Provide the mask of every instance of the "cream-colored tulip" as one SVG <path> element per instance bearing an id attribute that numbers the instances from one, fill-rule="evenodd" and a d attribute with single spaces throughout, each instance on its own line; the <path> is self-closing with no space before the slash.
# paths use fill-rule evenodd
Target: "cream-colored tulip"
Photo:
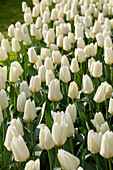
<path id="1" fill-rule="evenodd" d="M 51 53 L 50 49 L 46 48 L 41 48 L 41 60 L 45 60 L 46 57 L 51 57 Z"/>
<path id="2" fill-rule="evenodd" d="M 102 33 L 98 33 L 97 35 L 96 33 L 96 39 L 99 47 L 103 48 L 104 46 L 104 35 L 103 37 Z"/>
<path id="3" fill-rule="evenodd" d="M 29 46 L 31 44 L 31 40 L 29 34 L 24 34 L 23 37 L 23 44 L 27 46 Z"/>
<path id="4" fill-rule="evenodd" d="M 113 99 L 111 98 L 110 98 L 108 111 L 109 113 L 113 114 L 113 106 L 112 108 L 113 104 Z"/>
<path id="5" fill-rule="evenodd" d="M 39 134 L 39 146 L 44 149 L 47 150 L 49 150 L 54 147 L 54 143 L 52 137 L 52 136 L 48 127 L 46 125 L 43 129 L 42 127 Z"/>
<path id="6" fill-rule="evenodd" d="M 47 70 L 49 70 L 49 69 L 53 71 L 54 68 L 52 60 L 50 57 L 46 57 L 45 60 L 44 64 Z"/>
<path id="7" fill-rule="evenodd" d="M 88 133 L 87 143 L 88 147 L 88 149 L 90 152 L 95 154 L 96 153 L 100 152 L 101 142 L 102 137 L 102 133 L 100 132 L 99 134 L 95 132 L 92 130 L 91 129 Z"/>
<path id="8" fill-rule="evenodd" d="M 99 21 L 95 21 L 93 29 L 93 33 L 96 33 L 94 34 L 101 32 L 101 23 Z"/>
<path id="9" fill-rule="evenodd" d="M 78 98 L 77 97 L 79 93 L 78 92 L 78 86 L 77 85 L 74 81 L 70 83 L 68 92 L 68 96 L 72 99 Z"/>
<path id="10" fill-rule="evenodd" d="M 58 16 L 58 10 L 54 8 L 53 8 L 51 12 L 51 20 L 53 21 L 57 20 Z"/>
<path id="11" fill-rule="evenodd" d="M 29 34 L 28 30 L 27 25 L 25 22 L 23 25 L 22 23 L 21 30 L 22 34 L 24 35 L 25 34 Z"/>
<path id="12" fill-rule="evenodd" d="M 84 38 L 79 37 L 77 43 L 77 48 L 81 48 L 84 49 L 85 45 L 85 43 L 83 39 Z"/>
<path id="13" fill-rule="evenodd" d="M 15 66 L 14 66 L 10 68 L 9 78 L 10 82 L 14 83 L 18 81 L 20 74 L 20 73 L 17 67 Z"/>
<path id="14" fill-rule="evenodd" d="M 54 72 L 53 74 L 52 69 L 51 71 L 50 69 L 46 71 L 46 85 L 49 86 L 50 82 L 55 79 Z"/>
<path id="15" fill-rule="evenodd" d="M 76 42 L 74 34 L 72 32 L 68 32 L 68 37 L 70 40 L 72 45 L 73 44 Z"/>
<path id="16" fill-rule="evenodd" d="M 65 36 L 63 39 L 63 48 L 65 51 L 69 51 L 71 48 L 71 41 L 69 37 Z"/>
<path id="17" fill-rule="evenodd" d="M 63 35 L 58 35 L 57 40 L 57 46 L 62 48 L 63 46 Z"/>
<path id="18" fill-rule="evenodd" d="M 2 110 L 0 105 L 0 126 L 3 121 L 3 115 Z"/>
<path id="19" fill-rule="evenodd" d="M 30 87 L 28 87 L 32 90 L 31 91 L 35 93 L 40 90 L 41 86 L 41 80 L 39 76 L 37 75 L 33 76 L 32 76 L 30 80 Z"/>
<path id="20" fill-rule="evenodd" d="M 3 47 L 5 49 L 6 53 L 9 53 L 11 50 L 9 42 L 7 39 L 2 39 L 1 43 L 1 47 Z"/>
<path id="21" fill-rule="evenodd" d="M 77 117 L 77 109 L 75 104 L 69 104 L 66 108 L 65 114 L 70 114 L 73 124 L 74 123 Z"/>
<path id="22" fill-rule="evenodd" d="M 60 162 L 62 169 L 69 170 L 69 169 L 72 170 L 76 170 L 78 167 L 80 163 L 80 160 L 76 157 L 70 153 L 62 149 L 60 149 L 59 151 L 58 149 L 58 154 L 57 154 L 59 162 Z"/>
<path id="23" fill-rule="evenodd" d="M 83 63 L 85 60 L 85 53 L 83 49 L 80 48 L 76 48 L 78 49 L 75 49 L 75 58 L 78 59 L 79 63 Z"/>
<path id="24" fill-rule="evenodd" d="M 29 62 L 34 63 L 36 63 L 37 59 L 38 59 L 37 56 L 36 52 L 34 48 L 35 47 L 32 47 L 28 49 L 28 52 Z"/>
<path id="25" fill-rule="evenodd" d="M 24 71 L 19 63 L 20 62 L 15 61 L 11 63 L 11 67 L 16 67 L 18 69 L 19 73 L 19 75 L 22 75 L 23 71 Z"/>
<path id="26" fill-rule="evenodd" d="M 9 105 L 8 102 L 7 94 L 6 94 L 5 90 L 2 89 L 0 92 L 0 105 L 2 110 L 5 110 L 8 106 Z"/>
<path id="27" fill-rule="evenodd" d="M 49 24 L 50 22 L 50 13 L 46 11 L 45 11 L 42 18 L 42 23 L 46 23 Z"/>
<path id="28" fill-rule="evenodd" d="M 37 5 L 35 5 L 32 10 L 32 17 L 37 18 L 39 14 L 39 6 Z"/>
<path id="29" fill-rule="evenodd" d="M 32 170 L 32 169 L 36 170 L 40 170 L 40 162 L 39 158 L 35 160 L 36 161 L 30 160 L 30 161 L 26 163 L 25 168 L 25 170 Z"/>
<path id="30" fill-rule="evenodd" d="M 93 92 L 94 90 L 93 83 L 90 77 L 86 74 L 87 75 L 83 75 L 83 91 L 85 94 L 89 94 Z"/>
<path id="31" fill-rule="evenodd" d="M 75 28 L 75 38 L 77 41 L 80 37 L 83 38 L 84 38 L 83 29 L 84 28 L 80 25 L 76 25 Z"/>
<path id="32" fill-rule="evenodd" d="M 105 122 L 104 118 L 101 112 L 97 112 L 94 117 L 95 118 L 91 120 L 92 124 L 96 127 L 96 125 L 102 126 L 100 125 L 105 123 Z"/>
<path id="33" fill-rule="evenodd" d="M 29 25 L 33 23 L 33 19 L 31 13 L 30 12 L 28 13 L 25 12 L 24 15 L 24 20 L 27 25 Z"/>
<path id="34" fill-rule="evenodd" d="M 5 82 L 4 78 L 2 74 L 0 74 L 0 81 L 1 79 L 0 84 L 0 90 L 3 89 L 5 89 Z"/>
<path id="35" fill-rule="evenodd" d="M 46 67 L 43 65 L 42 65 L 39 67 L 38 74 L 41 80 L 41 82 L 45 82 L 46 80 Z"/>
<path id="36" fill-rule="evenodd" d="M 33 121 L 36 117 L 36 111 L 34 99 L 31 103 L 31 100 L 29 99 L 27 100 L 26 101 L 24 110 L 24 114 L 23 119 L 29 122 Z"/>
<path id="37" fill-rule="evenodd" d="M 76 58 L 74 58 L 71 60 L 71 64 L 70 69 L 72 73 L 76 73 L 80 70 L 79 65 Z"/>
<path id="38" fill-rule="evenodd" d="M 0 61 L 4 61 L 7 60 L 8 56 L 4 48 L 2 47 L 0 47 Z"/>
<path id="39" fill-rule="evenodd" d="M 37 60 L 34 66 L 34 68 L 38 70 L 41 65 L 42 65 L 42 61 L 40 56 L 38 54 L 37 59 Z"/>
<path id="40" fill-rule="evenodd" d="M 20 94 L 19 95 L 17 99 L 17 110 L 20 112 L 24 112 L 24 109 L 26 100 L 26 96 L 25 92 L 23 92 Z"/>
<path id="41" fill-rule="evenodd" d="M 67 137 L 69 137 L 69 138 L 73 135 L 75 130 L 74 131 L 74 127 L 70 114 L 65 114 L 64 117 L 65 122 L 67 125 Z"/>
<path id="42" fill-rule="evenodd" d="M 50 82 L 48 95 L 48 99 L 51 101 L 60 101 L 63 97 L 60 91 L 60 84 L 59 80 L 55 79 L 56 80 L 53 80 Z"/>
<path id="43" fill-rule="evenodd" d="M 22 81 L 24 82 L 20 83 L 20 93 L 25 92 L 26 96 L 26 98 L 28 98 L 32 95 L 31 94 L 30 90 L 26 81 Z"/>
<path id="44" fill-rule="evenodd" d="M 105 55 L 104 59 L 106 64 L 110 65 L 113 64 L 113 49 L 111 48 L 106 47 L 105 51 Z"/>
<path id="45" fill-rule="evenodd" d="M 52 51 L 52 55 L 53 63 L 56 64 L 61 64 L 61 60 L 62 56 L 60 52 L 58 51 Z"/>
<path id="46" fill-rule="evenodd" d="M 36 24 L 35 24 L 38 29 L 42 27 L 42 22 L 41 17 L 38 17 L 36 20 Z"/>
<path id="47" fill-rule="evenodd" d="M 20 28 L 15 28 L 14 31 L 15 38 L 20 42 L 23 41 L 23 35 Z"/>
<path id="48" fill-rule="evenodd" d="M 16 161 L 21 162 L 25 161 L 29 158 L 30 154 L 26 144 L 23 138 L 19 135 L 20 136 L 16 137 L 14 136 L 11 143 L 12 153 L 13 151 L 14 158 Z"/>
<path id="49" fill-rule="evenodd" d="M 60 68 L 59 77 L 61 81 L 62 79 L 62 82 L 67 83 L 71 80 L 71 77 L 69 69 L 67 66 L 64 66 Z"/>
<path id="50" fill-rule="evenodd" d="M 12 38 L 12 51 L 18 53 L 20 51 L 21 47 L 18 40 L 16 38 Z"/>
<path id="51" fill-rule="evenodd" d="M 69 61 L 66 55 L 63 55 L 61 59 L 61 67 L 66 66 L 69 68 Z"/>
<path id="52" fill-rule="evenodd" d="M 0 75 L 2 75 L 4 79 L 5 83 L 7 80 L 7 66 L 3 66 L 5 67 L 0 67 Z"/>
<path id="53" fill-rule="evenodd" d="M 107 35 L 104 40 L 104 48 L 105 50 L 108 46 L 108 48 L 112 48 L 113 46 L 112 41 L 109 35 Z"/>

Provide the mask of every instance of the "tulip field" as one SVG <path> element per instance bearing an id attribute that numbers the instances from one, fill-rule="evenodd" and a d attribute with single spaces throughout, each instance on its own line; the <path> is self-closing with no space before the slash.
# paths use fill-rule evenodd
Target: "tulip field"
<path id="1" fill-rule="evenodd" d="M 18 21 L 14 24 L 10 24 L 7 31 L 7 39 L 1 31 L 0 34 L 0 170 L 113 170 L 113 65 L 113 0 L 32 0 L 32 8 L 26 2 L 22 2 L 22 8 L 24 23 Z"/>

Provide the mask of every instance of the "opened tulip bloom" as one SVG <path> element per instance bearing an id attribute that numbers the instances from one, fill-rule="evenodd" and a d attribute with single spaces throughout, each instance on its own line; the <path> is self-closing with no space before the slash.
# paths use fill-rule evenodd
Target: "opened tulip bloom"
<path id="1" fill-rule="evenodd" d="M 26 96 L 26 98 L 28 98 L 32 95 L 31 94 L 30 90 L 26 81 L 22 81 L 24 82 L 20 83 L 20 93 L 25 92 Z"/>
<path id="2" fill-rule="evenodd" d="M 40 160 L 38 159 L 34 160 L 36 161 L 31 160 L 27 162 L 25 166 L 25 170 L 31 170 L 29 169 L 33 170 L 31 169 L 40 170 Z"/>

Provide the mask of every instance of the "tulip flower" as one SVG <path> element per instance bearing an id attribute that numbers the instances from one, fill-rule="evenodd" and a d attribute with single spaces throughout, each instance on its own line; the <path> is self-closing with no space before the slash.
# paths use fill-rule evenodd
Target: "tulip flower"
<path id="1" fill-rule="evenodd" d="M 69 68 L 69 61 L 67 57 L 68 56 L 63 55 L 61 59 L 61 67 L 66 66 Z"/>
<path id="2" fill-rule="evenodd" d="M 67 83 L 71 80 L 71 77 L 69 69 L 67 66 L 64 66 L 60 68 L 59 77 L 62 81 L 62 82 Z"/>
<path id="3" fill-rule="evenodd" d="M 10 68 L 10 72 L 9 77 L 10 82 L 14 83 L 18 81 L 20 74 L 20 73 L 17 67 L 13 66 Z"/>
<path id="4" fill-rule="evenodd" d="M 108 48 L 112 48 L 113 46 L 112 41 L 110 37 L 111 36 L 106 36 L 104 40 L 104 49 Z"/>
<path id="5" fill-rule="evenodd" d="M 27 46 L 29 46 L 31 44 L 31 40 L 29 34 L 24 34 L 23 37 L 23 44 Z"/>
<path id="6" fill-rule="evenodd" d="M 39 76 L 37 74 L 36 76 L 32 76 L 30 82 L 30 87 L 28 87 L 32 90 L 31 91 L 35 93 L 40 90 L 41 86 L 41 80 Z"/>
<path id="7" fill-rule="evenodd" d="M 11 67 L 16 67 L 20 74 L 21 76 L 23 72 L 24 71 L 21 66 L 17 61 L 15 61 L 11 63 Z"/>
<path id="8" fill-rule="evenodd" d="M 45 48 L 41 48 L 41 57 L 40 55 L 41 59 L 41 60 L 45 60 L 46 57 L 51 57 L 51 53 L 50 49 Z"/>
<path id="9" fill-rule="evenodd" d="M 63 97 L 60 91 L 60 84 L 59 80 L 55 79 L 56 80 L 53 80 L 50 82 L 48 95 L 48 99 L 51 101 L 60 101 Z"/>
<path id="10" fill-rule="evenodd" d="M 32 16 L 30 12 L 28 13 L 25 12 L 24 15 L 24 20 L 27 25 L 29 25 L 33 23 L 33 21 Z"/>
<path id="11" fill-rule="evenodd" d="M 112 108 L 113 104 L 113 99 L 111 98 L 110 98 L 108 111 L 109 113 L 113 114 L 113 106 Z"/>
<path id="12" fill-rule="evenodd" d="M 42 22 L 41 17 L 37 17 L 36 22 L 36 24 L 35 24 L 37 28 L 38 29 L 42 27 Z"/>
<path id="13" fill-rule="evenodd" d="M 0 92 L 0 105 L 2 110 L 5 110 L 8 106 L 9 105 L 8 102 L 7 94 L 6 94 L 5 90 L 2 89 Z"/>
<path id="14" fill-rule="evenodd" d="M 56 19 L 57 21 L 58 15 L 58 10 L 54 8 L 53 8 L 51 12 L 51 20 L 55 21 Z"/>
<path id="15" fill-rule="evenodd" d="M 77 116 L 77 112 L 76 105 L 74 104 L 69 104 L 66 108 L 65 114 L 70 114 L 73 124 L 75 121 Z"/>
<path id="16" fill-rule="evenodd" d="M 73 58 L 71 61 L 71 64 L 70 69 L 72 73 L 77 73 L 78 72 L 80 68 L 79 67 L 79 63 L 78 65 L 77 59 Z"/>
<path id="17" fill-rule="evenodd" d="M 34 68 L 38 70 L 41 65 L 42 65 L 42 61 L 40 56 L 38 54 L 37 58 L 37 62 L 34 64 Z"/>
<path id="18" fill-rule="evenodd" d="M 102 133 L 100 132 L 99 134 L 95 132 L 92 130 L 91 129 L 88 133 L 88 137 L 87 141 L 88 149 L 91 153 L 96 153 L 100 152 L 101 142 L 102 137 Z"/>
<path id="19" fill-rule="evenodd" d="M 16 38 L 12 38 L 12 51 L 18 53 L 20 51 L 21 47 L 18 40 Z"/>
<path id="20" fill-rule="evenodd" d="M 68 96 L 72 99 L 78 98 L 77 97 L 79 93 L 78 92 L 78 86 L 77 85 L 74 81 L 70 83 L 68 91 Z"/>
<path id="21" fill-rule="evenodd" d="M 36 52 L 34 48 L 35 47 L 32 47 L 28 49 L 28 52 L 29 62 L 34 63 L 36 63 L 37 59 L 38 59 L 37 56 Z"/>
<path id="22" fill-rule="evenodd" d="M 71 170 L 75 169 L 76 170 L 78 167 L 80 163 L 80 160 L 76 157 L 68 152 L 62 149 L 60 149 L 59 151 L 58 149 L 58 154 L 57 154 L 59 162 L 60 162 L 62 169 L 69 170 L 70 169 Z"/>
<path id="23" fill-rule="evenodd" d="M 23 92 L 20 94 L 19 95 L 17 99 L 17 110 L 20 112 L 24 112 L 24 109 L 26 100 L 26 96 L 25 92 Z"/>
<path id="24" fill-rule="evenodd" d="M 79 25 L 76 25 L 75 28 L 75 38 L 77 41 L 80 37 L 83 38 L 84 38 L 83 29 L 83 27 Z"/>
<path id="25" fill-rule="evenodd" d="M 1 43 L 1 47 L 3 47 L 5 49 L 6 53 L 9 53 L 11 50 L 9 42 L 7 39 L 2 39 Z"/>
<path id="26" fill-rule="evenodd" d="M 16 161 L 21 162 L 25 161 L 29 158 L 30 154 L 26 144 L 25 143 L 24 139 L 20 136 L 22 135 L 20 135 L 17 137 L 14 136 L 11 143 L 12 153 L 13 151 L 14 158 Z"/>
<path id="27" fill-rule="evenodd" d="M 9 35 L 12 39 L 14 36 L 14 25 L 12 23 L 8 28 L 8 37 Z"/>
<path id="28" fill-rule="evenodd" d="M 27 25 L 25 22 L 23 25 L 22 23 L 21 30 L 21 31 L 24 37 L 24 34 L 29 34 L 28 30 Z"/>
<path id="29" fill-rule="evenodd" d="M 105 123 L 105 122 L 104 118 L 101 112 L 97 112 L 94 117 L 95 118 L 91 120 L 92 124 L 96 127 L 96 125 L 102 126 L 100 125 Z"/>
<path id="30" fill-rule="evenodd" d="M 104 59 L 106 64 L 110 65 L 113 64 L 113 52 L 112 48 L 108 48 L 108 46 L 105 50 L 105 58 Z"/>
<path id="31" fill-rule="evenodd" d="M 26 96 L 26 98 L 29 98 L 31 95 L 31 93 L 29 89 L 28 85 L 26 81 L 22 81 L 24 82 L 20 83 L 20 93 L 25 92 Z"/>
<path id="32" fill-rule="evenodd" d="M 94 90 L 93 84 L 91 78 L 86 74 L 87 75 L 83 75 L 83 91 L 85 94 L 89 94 L 93 92 Z"/>
<path id="33" fill-rule="evenodd" d="M 57 46 L 59 47 L 63 47 L 63 35 L 58 35 L 57 40 Z"/>
<path id="34" fill-rule="evenodd" d="M 0 126 L 3 121 L 3 115 L 2 110 L 0 105 Z"/>
<path id="35" fill-rule="evenodd" d="M 77 42 L 77 48 L 81 48 L 84 49 L 85 45 L 85 43 L 83 39 L 83 38 L 80 37 Z"/>
<path id="36" fill-rule="evenodd" d="M 2 75 L 4 79 L 5 83 L 7 80 L 7 66 L 3 66 L 5 67 L 0 67 L 0 75 Z"/>
<path id="37" fill-rule="evenodd" d="M 59 51 L 52 51 L 52 55 L 53 63 L 56 64 L 60 64 L 61 62 L 62 55 L 61 54 Z"/>
<path id="38" fill-rule="evenodd" d="M 46 68 L 43 64 L 41 67 L 40 65 L 38 72 L 38 73 L 39 78 L 40 76 L 41 82 L 45 82 L 46 80 Z"/>
<path id="39" fill-rule="evenodd" d="M 76 60 L 77 58 L 79 63 L 83 63 L 85 60 L 85 53 L 83 49 L 77 48 L 79 49 L 75 49 L 75 58 Z"/>
<path id="40" fill-rule="evenodd" d="M 63 48 L 65 51 L 69 51 L 71 48 L 71 40 L 67 37 L 65 36 L 63 40 Z"/>
<path id="41" fill-rule="evenodd" d="M 102 34 L 103 33 L 99 33 L 97 34 L 96 35 L 96 39 L 99 47 L 103 48 L 104 46 L 104 38 Z"/>
<path id="42" fill-rule="evenodd" d="M 4 78 L 2 74 L 0 74 L 0 81 L 1 79 L 0 84 L 0 90 L 3 89 L 5 89 L 5 82 Z"/>
<path id="43" fill-rule="evenodd" d="M 38 159 L 34 160 L 36 161 L 31 160 L 27 162 L 25 166 L 25 170 L 35 169 L 36 170 L 40 170 L 40 160 Z"/>
<path id="44" fill-rule="evenodd" d="M 23 41 L 23 35 L 20 28 L 15 28 L 14 33 L 15 37 L 19 42 Z"/>
<path id="45" fill-rule="evenodd" d="M 54 68 L 52 60 L 50 57 L 46 57 L 45 60 L 44 64 L 47 70 L 49 70 L 49 69 L 53 71 Z"/>
<path id="46" fill-rule="evenodd" d="M 2 47 L 0 47 L 0 61 L 4 61 L 7 60 L 8 56 L 4 48 Z"/>
<path id="47" fill-rule="evenodd" d="M 53 74 L 52 70 L 47 70 L 46 73 L 46 85 L 49 86 L 50 82 L 55 79 L 54 72 Z"/>

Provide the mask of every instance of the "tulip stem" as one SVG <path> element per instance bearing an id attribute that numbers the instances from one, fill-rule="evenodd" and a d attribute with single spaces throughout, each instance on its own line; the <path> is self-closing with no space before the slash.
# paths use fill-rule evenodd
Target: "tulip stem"
<path id="1" fill-rule="evenodd" d="M 56 112 L 55 103 L 54 101 L 53 104 L 53 111 Z"/>
<path id="2" fill-rule="evenodd" d="M 90 95 L 88 95 L 89 105 L 90 117 L 91 120 L 91 106 L 90 99 Z"/>
<path id="3" fill-rule="evenodd" d="M 0 144 L 1 154 L 1 160 L 3 167 L 4 165 L 3 153 L 2 146 Z"/>
<path id="4" fill-rule="evenodd" d="M 112 65 L 110 66 L 111 68 L 111 85 L 113 82 L 113 74 Z"/>
<path id="5" fill-rule="evenodd" d="M 108 122 L 108 117 L 107 104 L 107 100 L 105 100 L 106 112 L 106 119 Z"/>
<path id="6" fill-rule="evenodd" d="M 49 162 L 50 166 L 50 170 L 52 170 L 52 165 L 51 160 L 50 151 L 49 150 L 47 151 L 48 153 Z"/>
<path id="7" fill-rule="evenodd" d="M 97 166 L 97 170 L 98 170 L 99 165 L 98 154 L 95 154 L 95 157 Z"/>
<path id="8" fill-rule="evenodd" d="M 33 135 L 31 123 L 30 121 L 29 124 L 31 134 L 31 138 L 33 149 L 33 160 L 35 160 L 35 156 L 34 143 Z"/>
<path id="9" fill-rule="evenodd" d="M 36 104 L 35 99 L 36 101 L 36 96 L 34 91 L 33 93 L 33 96 L 35 104 Z"/>
<path id="10" fill-rule="evenodd" d="M 74 73 L 74 77 L 75 83 L 77 81 L 77 77 L 76 73 Z"/>
<path id="11" fill-rule="evenodd" d="M 112 170 L 112 167 L 110 159 L 108 159 L 109 166 L 109 170 Z"/>
<path id="12" fill-rule="evenodd" d="M 70 137 L 69 140 L 70 145 L 72 154 L 74 155 L 74 149 L 73 144 L 72 137 Z"/>
<path id="13" fill-rule="evenodd" d="M 67 82 L 66 87 L 67 99 L 67 106 L 69 104 L 69 100 L 68 93 L 68 84 Z"/>
<path id="14" fill-rule="evenodd" d="M 99 113 L 100 108 L 99 103 L 97 103 L 97 109 Z"/>

